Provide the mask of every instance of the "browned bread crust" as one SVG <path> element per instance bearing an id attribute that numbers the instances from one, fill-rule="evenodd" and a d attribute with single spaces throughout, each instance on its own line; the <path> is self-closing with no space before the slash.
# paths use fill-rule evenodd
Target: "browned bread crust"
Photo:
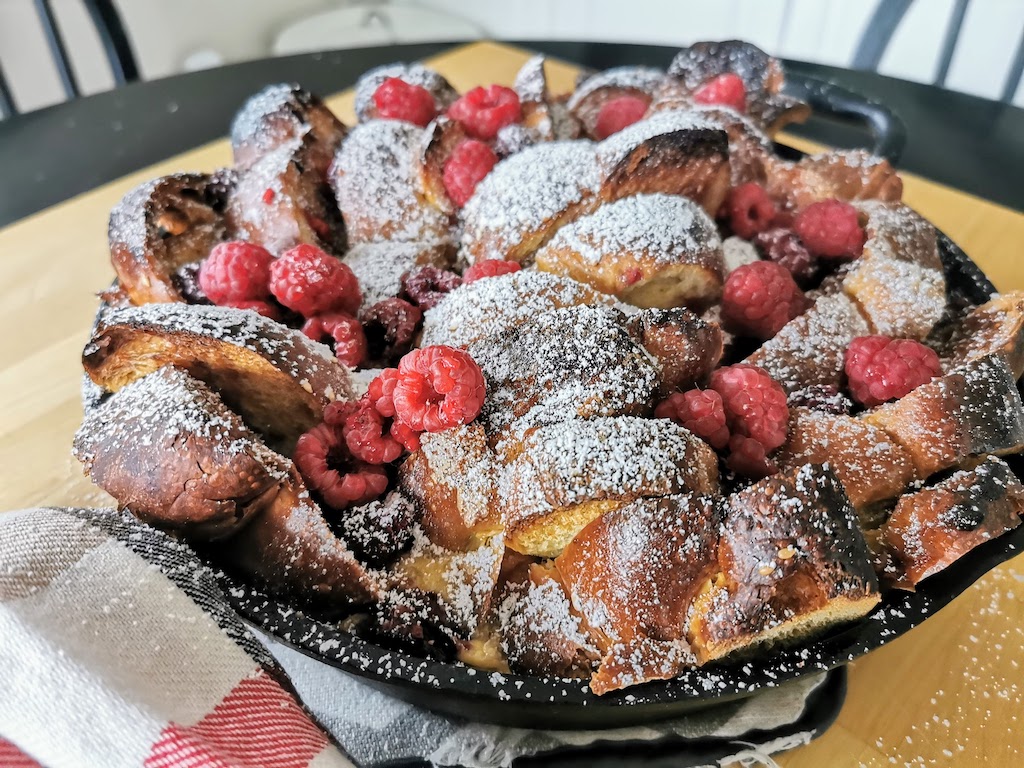
<path id="1" fill-rule="evenodd" d="M 460 96 L 442 75 L 418 63 L 397 62 L 368 70 L 357 80 L 355 96 L 355 108 L 358 120 L 364 122 L 376 119 L 378 114 L 373 96 L 379 86 L 388 78 L 398 78 L 411 85 L 422 87 L 431 92 L 439 109 L 442 113 Z"/>
<path id="2" fill-rule="evenodd" d="M 688 310 L 681 309 L 651 309 L 640 312 L 629 318 L 628 326 L 635 339 L 652 355 L 657 359 L 661 367 L 661 385 L 659 391 L 662 396 L 676 390 L 683 391 L 705 380 L 720 361 L 723 355 L 724 335 L 718 324 L 701 318 Z"/>
<path id="3" fill-rule="evenodd" d="M 601 652 L 600 664 L 591 681 L 591 688 L 597 695 L 650 680 L 671 678 L 696 661 L 686 637 L 688 617 L 696 595 L 715 574 L 721 517 L 719 507 L 711 497 L 689 494 L 634 501 L 591 522 L 569 545 L 555 563 L 575 610 L 579 612 L 591 639 Z"/>
<path id="4" fill-rule="evenodd" d="M 900 498 L 892 515 L 882 530 L 882 540 L 893 560 L 892 568 L 883 575 L 893 586 L 911 590 L 922 580 L 942 570 L 974 548 L 1018 526 L 1024 513 L 1024 488 L 1006 464 L 998 458 L 989 457 L 972 469 L 963 469 L 932 486 Z"/>
<path id="5" fill-rule="evenodd" d="M 873 156 L 861 150 L 839 150 L 805 157 L 794 163 L 773 156 L 766 165 L 768 193 L 787 209 L 797 211 L 817 201 L 833 198 L 849 201 L 876 200 L 887 202 L 900 201 L 902 194 L 902 181 L 890 163 L 885 159 Z"/>
<path id="6" fill-rule="evenodd" d="M 165 366 L 127 385 L 87 414 L 75 438 L 73 450 L 92 480 L 143 521 L 200 540 L 212 540 L 232 535 L 271 502 L 291 470 L 291 462 L 268 449 L 215 392 L 183 371 Z"/>
<path id="7" fill-rule="evenodd" d="M 417 177 L 417 186 L 425 203 L 450 216 L 455 214 L 456 207 L 449 197 L 444 185 L 443 174 L 445 164 L 457 146 L 467 138 L 465 131 L 460 123 L 443 116 L 431 122 L 424 130 L 419 147 L 415 150 L 418 154 L 414 166 Z"/>
<path id="8" fill-rule="evenodd" d="M 1024 373 L 1024 292 L 1015 291 L 993 297 L 990 301 L 970 311 L 954 331 L 951 338 L 942 350 L 947 367 L 955 367 L 991 354 L 999 354 L 1004 357 L 1014 377 L 1019 379 Z"/>
<path id="9" fill-rule="evenodd" d="M 994 354 L 972 361 L 914 390 L 899 400 L 883 405 L 863 416 L 866 422 L 887 432 L 911 455 L 919 478 L 926 478 L 934 473 L 959 464 L 970 456 L 991 453 L 1000 454 L 1017 452 L 1024 448 L 1024 411 L 1015 378 L 1002 357 Z"/>
<path id="10" fill-rule="evenodd" d="M 178 268 L 205 258 L 214 245 L 224 239 L 227 231 L 224 216 L 229 190 L 233 182 L 231 172 L 213 174 L 178 174 L 159 178 L 141 185 L 128 192 L 110 213 L 108 237 L 112 265 L 118 277 L 120 287 L 134 304 L 183 301 L 181 290 L 175 283 L 174 274 Z"/>
<path id="11" fill-rule="evenodd" d="M 109 310 L 101 319 L 83 354 L 83 366 L 94 382 L 112 392 L 166 365 L 182 368 L 220 393 L 224 401 L 274 446 L 289 456 L 297 436 L 321 421 L 324 407 L 332 401 L 352 398 L 349 373 L 326 346 L 312 341 L 300 333 L 253 312 L 220 307 L 177 304 L 153 304 L 145 306 Z"/>
<path id="12" fill-rule="evenodd" d="M 869 552 L 852 507 L 836 475 L 820 465 L 809 464 L 769 477 L 727 498 L 719 557 L 721 571 L 709 589 L 698 598 L 690 623 L 691 642 L 700 660 L 707 661 L 775 642 L 799 639 L 833 624 L 862 617 L 879 602 L 879 591 Z"/>

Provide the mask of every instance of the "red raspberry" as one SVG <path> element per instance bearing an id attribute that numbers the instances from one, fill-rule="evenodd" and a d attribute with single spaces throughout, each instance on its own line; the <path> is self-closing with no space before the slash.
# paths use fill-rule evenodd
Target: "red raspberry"
<path id="1" fill-rule="evenodd" d="M 254 311 L 266 317 L 280 322 L 282 319 L 282 314 L 280 308 L 271 302 L 259 300 L 240 300 L 224 302 L 223 306 Z"/>
<path id="2" fill-rule="evenodd" d="M 380 301 L 363 312 L 362 321 L 370 358 L 376 360 L 394 360 L 400 357 L 412 347 L 422 316 L 421 310 L 408 302 L 398 298 L 391 298 Z"/>
<path id="3" fill-rule="evenodd" d="M 447 115 L 462 124 L 470 137 L 483 140 L 493 140 L 502 127 L 518 122 L 521 118 L 520 99 L 514 90 L 498 85 L 485 87 L 476 87 L 462 96 L 449 107 Z"/>
<path id="4" fill-rule="evenodd" d="M 386 368 L 370 382 L 366 396 L 380 414 L 385 417 L 395 417 L 395 409 L 393 398 L 394 391 L 399 379 L 398 368 Z"/>
<path id="5" fill-rule="evenodd" d="M 750 239 L 760 232 L 770 227 L 776 215 L 776 206 L 766 191 L 757 182 L 748 182 L 731 189 L 728 196 L 725 206 L 731 229 L 741 238 Z"/>
<path id="6" fill-rule="evenodd" d="M 870 408 L 887 401 L 903 397 L 914 389 L 942 373 L 938 356 L 934 350 L 916 341 L 907 339 L 893 339 L 880 335 L 856 337 L 848 347 L 845 359 L 845 369 L 851 394 L 857 401 Z"/>
<path id="7" fill-rule="evenodd" d="M 433 346 L 411 351 L 399 363 L 399 380 L 394 390 L 393 397 L 397 420 L 414 430 L 436 432 L 470 422 L 480 413 L 485 397 L 485 382 L 481 369 L 466 351 L 447 346 Z"/>
<path id="8" fill-rule="evenodd" d="M 809 251 L 818 257 L 835 258 L 857 258 L 862 252 L 866 237 L 864 230 L 860 225 L 858 211 L 848 203 L 835 199 L 813 203 L 798 213 L 794 221 L 793 228 Z"/>
<path id="9" fill-rule="evenodd" d="M 808 300 L 785 267 L 770 261 L 758 261 L 735 268 L 727 277 L 723 290 L 721 312 L 723 323 L 730 332 L 766 340 L 774 337 L 785 324 L 802 313 L 808 307 Z"/>
<path id="10" fill-rule="evenodd" d="M 723 449 L 729 441 L 729 430 L 726 423 L 726 417 L 721 396 L 713 390 L 701 390 L 695 389 L 682 393 L 674 393 L 657 405 L 654 412 L 654 417 L 672 419 L 717 449 Z"/>
<path id="11" fill-rule="evenodd" d="M 330 339 L 336 356 L 340 362 L 351 368 L 359 367 L 366 359 L 368 348 L 367 340 L 360 322 L 353 316 L 338 312 L 329 312 L 308 318 L 302 327 L 302 332 L 308 337 L 321 342 Z"/>
<path id="12" fill-rule="evenodd" d="M 601 140 L 639 121 L 647 111 L 649 104 L 649 100 L 631 95 L 624 95 L 609 100 L 603 105 L 598 113 L 595 124 L 594 133 L 595 138 Z"/>
<path id="13" fill-rule="evenodd" d="M 341 430 L 348 416 L 357 411 L 361 407 L 361 402 L 349 401 L 335 401 L 327 405 L 324 410 L 323 417 L 323 423 L 335 428 Z"/>
<path id="14" fill-rule="evenodd" d="M 276 299 L 286 307 L 307 317 L 331 311 L 337 311 L 353 315 L 358 311 L 362 298 L 357 278 L 347 265 L 312 245 L 302 244 L 286 251 L 271 264 L 270 287 Z"/>
<path id="15" fill-rule="evenodd" d="M 223 305 L 232 302 L 264 299 L 270 294 L 269 286 L 273 256 L 265 249 L 257 245 L 240 241 L 218 243 L 200 266 L 198 276 L 199 284 L 206 297 L 215 304 Z"/>
<path id="16" fill-rule="evenodd" d="M 498 157 L 490 146 L 482 142 L 471 139 L 463 142 L 456 147 L 446 162 L 443 169 L 443 184 L 448 195 L 457 206 L 462 207 L 470 199 L 478 184 L 498 162 Z"/>
<path id="17" fill-rule="evenodd" d="M 716 369 L 712 374 L 709 384 L 721 396 L 727 422 L 732 434 L 751 438 L 759 443 L 766 453 L 782 445 L 787 438 L 789 413 L 786 394 L 782 388 L 764 369 L 748 364 L 737 364 Z"/>
<path id="18" fill-rule="evenodd" d="M 433 95 L 425 88 L 407 83 L 399 78 L 392 77 L 385 80 L 374 93 L 373 98 L 379 117 L 406 121 L 424 127 L 433 120 L 437 113 L 437 107 Z"/>
<path id="19" fill-rule="evenodd" d="M 809 280 L 813 275 L 816 269 L 816 261 L 797 236 L 790 230 L 780 227 L 774 227 L 758 233 L 752 241 L 765 258 L 778 264 L 788 269 L 798 283 Z"/>
<path id="20" fill-rule="evenodd" d="M 390 429 L 391 436 L 401 444 L 410 453 L 419 450 L 420 446 L 420 432 L 416 431 L 404 424 L 398 421 L 392 421 Z"/>
<path id="21" fill-rule="evenodd" d="M 775 473 L 778 469 L 774 462 L 767 458 L 765 449 L 757 440 L 739 435 L 734 435 L 729 442 L 730 453 L 726 461 L 727 466 L 739 475 L 759 479 Z"/>
<path id="22" fill-rule="evenodd" d="M 319 494 L 327 505 L 336 509 L 342 509 L 370 501 L 382 495 L 387 489 L 388 479 L 386 471 L 383 467 L 368 464 L 354 459 L 348 451 L 340 431 L 326 424 L 320 424 L 302 435 L 297 442 L 293 456 L 295 464 L 306 483 Z"/>
<path id="23" fill-rule="evenodd" d="M 443 299 L 446 294 L 462 284 L 463 278 L 453 272 L 431 266 L 425 266 L 414 272 L 401 276 L 401 292 L 404 297 L 424 311 L 432 308 Z"/>
<path id="24" fill-rule="evenodd" d="M 712 104 L 728 106 L 742 113 L 746 111 L 746 92 L 745 85 L 741 77 L 733 73 L 725 73 L 715 77 L 696 90 L 693 94 L 693 100 L 700 104 Z"/>
<path id="25" fill-rule="evenodd" d="M 342 430 L 346 445 L 353 456 L 358 460 L 377 465 L 393 462 L 401 456 L 403 447 L 390 433 L 384 417 L 379 414 L 369 400 L 363 399 L 355 410 L 346 417 Z"/>
<path id="26" fill-rule="evenodd" d="M 497 259 L 487 259 L 476 263 L 471 266 L 463 273 L 462 280 L 462 284 L 470 284 L 480 279 L 514 273 L 521 270 L 521 264 L 517 262 Z"/>

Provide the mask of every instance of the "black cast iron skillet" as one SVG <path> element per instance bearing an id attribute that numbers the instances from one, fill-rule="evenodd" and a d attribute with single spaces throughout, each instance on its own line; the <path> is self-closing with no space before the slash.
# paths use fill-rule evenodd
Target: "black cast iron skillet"
<path id="1" fill-rule="evenodd" d="M 916 592 L 889 591 L 872 615 L 796 647 L 773 651 L 769 657 L 725 665 L 713 665 L 689 670 L 673 680 L 648 683 L 599 697 L 591 693 L 585 681 L 490 673 L 459 664 L 433 661 L 390 650 L 338 628 L 336 623 L 268 596 L 252 585 L 234 584 L 228 590 L 240 615 L 254 626 L 314 658 L 358 676 L 376 688 L 423 707 L 468 719 L 529 728 L 601 729 L 643 723 L 674 717 L 743 697 L 817 671 L 834 669 L 897 638 L 944 607 L 990 570 L 1015 556 L 1024 546 L 1024 525 L 977 548 L 942 572 L 924 581 Z M 889 109 L 832 84 L 803 79 L 790 83 L 789 91 L 810 101 L 819 114 L 865 122 L 874 134 L 873 152 L 896 159 L 905 139 L 902 124 Z M 945 235 L 939 235 L 939 248 L 950 290 L 972 304 L 986 302 L 995 289 L 969 257 Z M 801 154 L 787 147 L 779 147 L 780 154 L 796 158 Z"/>

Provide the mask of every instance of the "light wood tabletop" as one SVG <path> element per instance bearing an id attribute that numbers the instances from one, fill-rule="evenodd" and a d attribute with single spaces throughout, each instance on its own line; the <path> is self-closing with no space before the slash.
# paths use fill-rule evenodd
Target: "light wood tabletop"
<path id="1" fill-rule="evenodd" d="M 0 425 L 0 510 L 43 504 L 95 504 L 110 501 L 86 481 L 69 455 L 70 440 L 80 419 L 80 355 L 96 306 L 95 294 L 112 280 L 106 242 L 106 221 L 111 208 L 133 185 L 161 174 L 186 170 L 208 171 L 231 163 L 229 144 L 223 139 L 162 162 L 0 230 L 0 256 L 8 271 L 0 290 L 0 326 L 3 336 L 0 375 L 3 415 Z M 777 758 L 785 768 L 908 765 L 978 765 L 1007 766 L 1023 764 L 1019 718 L 1024 718 L 1024 560 L 1018 559 L 995 570 L 925 624 L 891 644 L 851 664 L 849 694 L 838 721 L 821 739 Z M 911 176 L 905 176 L 905 199 L 961 245 L 1001 290 L 1024 289 L 1024 272 L 1018 263 L 1024 249 L 1024 215 L 960 192 Z M 488 42 L 458 48 L 431 61 L 459 90 L 491 82 L 510 83 L 527 52 Z M 571 89 L 577 69 L 552 61 L 547 69 L 554 91 Z M 327 101 L 347 123 L 354 120 L 350 92 Z"/>

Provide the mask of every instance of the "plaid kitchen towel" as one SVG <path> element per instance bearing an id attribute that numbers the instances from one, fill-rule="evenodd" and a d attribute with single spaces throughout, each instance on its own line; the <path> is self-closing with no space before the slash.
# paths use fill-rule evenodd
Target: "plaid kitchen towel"
<path id="1" fill-rule="evenodd" d="M 0 766 L 90 766 L 316 768 L 353 765 L 337 744 L 361 767 L 425 760 L 437 764 L 492 768 L 509 765 L 514 758 L 609 741 L 660 740 L 670 735 L 691 739 L 739 739 L 751 730 L 770 731 L 798 721 L 821 676 L 805 678 L 743 701 L 675 721 L 645 727 L 596 732 L 532 731 L 456 721 L 390 698 L 343 673 L 248 631 L 228 604 L 217 576 L 186 546 L 114 510 L 32 509 L 0 516 Z M 735 749 L 731 757 L 746 765 L 771 764 L 769 754 L 810 741 L 811 732 L 790 732 Z"/>

